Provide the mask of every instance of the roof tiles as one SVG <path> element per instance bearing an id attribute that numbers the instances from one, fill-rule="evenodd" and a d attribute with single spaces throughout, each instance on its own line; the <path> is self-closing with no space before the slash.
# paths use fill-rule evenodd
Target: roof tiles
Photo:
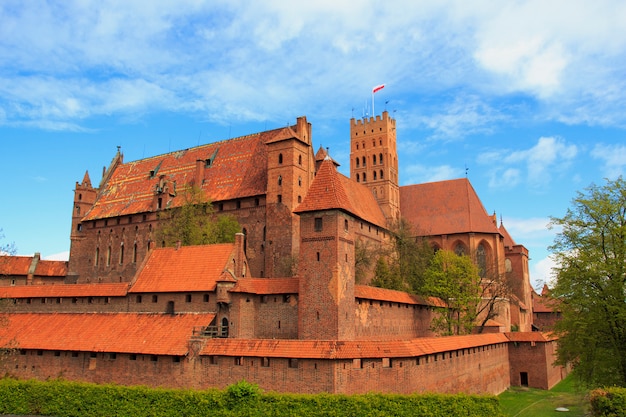
<path id="1" fill-rule="evenodd" d="M 143 267 L 138 273 L 134 282 L 129 292 L 136 293 L 177 292 L 200 291 L 213 291 L 223 272 L 227 267 L 231 256 L 236 245 L 228 243 L 229 244 L 221 244 L 194 246 L 183 246 L 179 248 L 157 248 L 149 253 Z"/>
<path id="2" fill-rule="evenodd" d="M 386 219 L 370 190 L 366 187 L 349 179 L 338 172 L 332 160 L 327 156 L 322 163 L 308 192 L 303 201 L 296 209 L 295 213 L 324 210 L 337 209 L 345 211 L 365 221 L 381 227 L 386 227 Z"/>
<path id="3" fill-rule="evenodd" d="M 101 297 L 105 296 L 114 297 L 123 297 L 127 295 L 129 283 L 100 283 L 98 284 L 66 284 L 44 285 L 27 285 L 7 287 L 0 287 L 0 298 L 31 298 L 76 297 Z"/>
<path id="4" fill-rule="evenodd" d="M 0 332 L 0 346 L 12 342 L 22 349 L 58 350 L 69 351 L 127 353 L 182 356 L 188 352 L 188 342 L 192 335 L 195 327 L 208 325 L 214 319 L 214 314 L 177 314 L 95 313 L 15 313 L 7 316 L 7 324 Z"/>
<path id="5" fill-rule="evenodd" d="M 383 301 L 390 302 L 394 302 L 412 305 L 427 305 L 432 306 L 445 307 L 446 305 L 444 301 L 435 297 L 428 297 L 426 298 L 404 292 L 381 288 L 363 285 L 355 285 L 355 298 Z"/>
<path id="6" fill-rule="evenodd" d="M 207 355 L 240 356 L 273 357 L 301 359 L 309 358 L 316 359 L 390 358 L 395 357 L 413 357 L 468 348 L 509 342 L 505 335 L 498 333 L 490 334 L 425 338 L 405 340 L 365 341 L 341 341 L 254 339 L 209 339 L 200 354 Z"/>
<path id="7" fill-rule="evenodd" d="M 484 233 L 500 233 L 492 217 L 486 211 L 475 191 L 467 179 L 452 180 L 405 186 L 400 187 L 400 208 L 403 215 L 413 227 L 415 234 L 422 236 L 444 235 L 475 232 Z"/>

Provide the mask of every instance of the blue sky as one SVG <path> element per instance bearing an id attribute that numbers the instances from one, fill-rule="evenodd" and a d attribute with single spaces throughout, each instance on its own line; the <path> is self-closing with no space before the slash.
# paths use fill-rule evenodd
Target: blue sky
<path id="1" fill-rule="evenodd" d="M 624 174 L 626 161 L 626 3 L 620 1 L 518 1 L 514 2 L 462 1 L 247 1 L 21 1 L 4 0 L 0 5 L 0 173 L 2 180 L 0 223 L 4 236 L 0 244 L 14 242 L 19 254 L 61 259 L 68 254 L 73 188 L 87 170 L 96 185 L 119 145 L 127 161 L 295 123 L 296 117 L 305 115 L 313 125 L 313 145 L 328 147 L 346 175 L 349 169 L 349 118 L 371 114 L 371 87 L 385 82 L 385 88 L 376 94 L 376 114 L 386 108 L 397 121 L 401 185 L 468 176 L 490 214 L 495 211 L 517 242 L 525 245 L 531 253 L 531 280 L 535 286 L 550 280 L 549 247 L 557 231 L 546 228 L 550 216 L 562 217 L 578 190 Z"/>

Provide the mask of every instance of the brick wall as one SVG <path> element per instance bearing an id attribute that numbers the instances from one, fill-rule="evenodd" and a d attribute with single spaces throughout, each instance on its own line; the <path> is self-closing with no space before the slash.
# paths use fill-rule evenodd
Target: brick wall
<path id="1" fill-rule="evenodd" d="M 379 340 L 384 337 L 405 338 L 411 338 L 432 336 L 434 334 L 430 330 L 430 324 L 432 320 L 433 313 L 427 306 L 412 305 L 383 301 L 357 299 L 355 306 L 355 335 L 357 339 L 372 340 Z"/>

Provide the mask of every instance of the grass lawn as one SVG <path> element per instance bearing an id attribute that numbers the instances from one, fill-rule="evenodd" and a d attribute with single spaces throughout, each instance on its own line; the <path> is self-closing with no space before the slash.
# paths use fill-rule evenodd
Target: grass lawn
<path id="1" fill-rule="evenodd" d="M 586 397 L 588 392 L 577 387 L 573 378 L 570 376 L 548 391 L 530 388 L 516 387 L 512 387 L 499 396 L 500 404 L 505 415 L 511 417 L 537 417 L 552 416 L 575 417 L 583 417 L 589 415 L 589 403 Z M 554 410 L 559 407 L 569 408 L 569 412 L 559 412 Z"/>

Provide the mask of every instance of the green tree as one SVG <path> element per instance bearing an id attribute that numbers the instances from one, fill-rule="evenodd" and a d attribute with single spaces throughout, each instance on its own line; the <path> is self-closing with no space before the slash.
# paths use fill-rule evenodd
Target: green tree
<path id="1" fill-rule="evenodd" d="M 591 386 L 602 385 L 626 386 L 626 182 L 621 177 L 614 181 L 607 180 L 604 186 L 591 185 L 584 192 L 578 192 L 564 218 L 551 218 L 551 225 L 560 229 L 552 248 L 556 262 L 556 284 L 551 294 L 557 301 L 563 317 L 556 325 L 556 331 L 559 337 L 558 362 L 562 364 L 570 363 L 574 365 L 574 373 L 585 383 Z"/>
<path id="2" fill-rule="evenodd" d="M 392 225 L 390 231 L 392 235 L 389 248 L 385 250 L 379 249 L 378 254 L 379 258 L 384 258 L 385 268 L 378 262 L 375 271 L 374 285 L 386 288 L 399 289 L 417 294 L 423 294 L 424 274 L 434 254 L 431 246 L 426 238 L 416 237 L 409 223 L 404 219 L 400 219 L 396 224 Z"/>
<path id="3" fill-rule="evenodd" d="M 184 201 L 181 206 L 159 212 L 159 225 L 156 230 L 156 240 L 165 246 L 175 246 L 179 243 L 184 246 L 234 242 L 234 235 L 241 231 L 240 225 L 232 215 L 215 215 L 212 204 L 197 187 L 191 187 L 181 194 Z"/>
<path id="4" fill-rule="evenodd" d="M 441 309 L 440 314 L 432 323 L 433 330 L 443 335 L 467 334 L 471 332 L 477 315 L 477 309 L 481 300 L 481 281 L 477 267 L 469 256 L 457 254 L 447 250 L 439 250 L 432 258 L 429 266 L 424 275 L 425 280 L 422 287 L 425 294 L 441 298 L 447 303 L 447 308 Z"/>

